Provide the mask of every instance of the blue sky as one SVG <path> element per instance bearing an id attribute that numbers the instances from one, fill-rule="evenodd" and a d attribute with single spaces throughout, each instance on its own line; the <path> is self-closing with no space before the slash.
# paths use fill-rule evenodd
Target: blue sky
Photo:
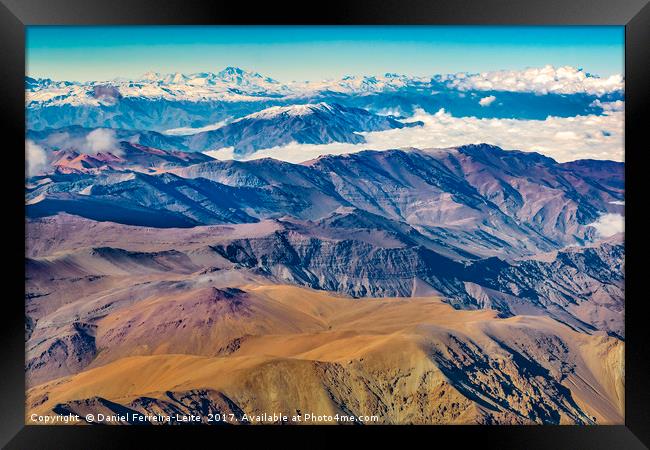
<path id="1" fill-rule="evenodd" d="M 463 71 L 476 72 L 505 69 L 514 70 L 551 64 L 556 66 L 571 65 L 602 76 L 624 72 L 624 27 L 618 26 L 545 27 L 485 26 L 335 26 L 308 27 L 190 26 L 122 26 L 100 27 L 58 26 L 30 26 L 27 30 L 27 74 L 36 77 L 46 77 L 58 80 L 106 80 L 118 77 L 134 78 L 148 71 L 189 73 L 220 70 L 227 66 L 235 66 L 258 72 L 284 82 L 295 80 L 316 80 L 363 74 L 372 75 L 393 72 L 422 76 Z"/>

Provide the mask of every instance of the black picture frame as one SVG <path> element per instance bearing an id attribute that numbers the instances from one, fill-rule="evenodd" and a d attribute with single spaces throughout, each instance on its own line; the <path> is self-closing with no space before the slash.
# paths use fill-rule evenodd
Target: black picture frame
<path id="1" fill-rule="evenodd" d="M 444 442 L 469 443 L 491 448 L 560 448 L 629 449 L 650 447 L 650 365 L 647 321 L 640 292 L 644 267 L 641 227 L 643 170 L 642 155 L 646 150 L 645 128 L 649 122 L 650 88 L 650 5 L 647 0 L 464 0 L 429 1 L 423 0 L 335 1 L 293 5 L 270 2 L 263 4 L 185 0 L 0 0 L 0 71 L 2 146 L 7 169 L 2 172 L 5 234 L 3 249 L 7 277 L 2 292 L 2 324 L 0 328 L 2 348 L 0 444 L 8 448 L 112 448 L 134 443 L 136 438 L 160 439 L 169 444 L 176 440 L 186 443 L 190 433 L 211 439 L 217 445 L 225 445 L 224 438 L 235 439 L 241 445 L 250 438 L 258 438 L 262 432 L 286 443 L 290 431 L 292 441 L 309 446 L 315 432 L 323 442 L 349 443 L 348 438 L 383 439 L 388 434 L 408 432 L 409 442 L 423 439 L 433 445 Z M 335 431 L 328 427 L 234 427 L 227 429 L 216 427 L 167 427 L 153 431 L 142 427 L 83 427 L 25 426 L 24 407 L 24 304 L 19 300 L 24 291 L 24 251 L 20 236 L 24 234 L 24 154 L 24 124 L 25 25 L 57 25 L 162 24 L 306 24 L 521 25 L 625 25 L 625 31 L 626 245 L 626 300 L 625 391 L 625 426 L 499 426 L 337 427 Z"/>

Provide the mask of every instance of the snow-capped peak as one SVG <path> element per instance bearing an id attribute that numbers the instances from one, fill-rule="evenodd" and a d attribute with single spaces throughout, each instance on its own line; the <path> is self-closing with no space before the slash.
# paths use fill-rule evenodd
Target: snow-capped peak
<path id="1" fill-rule="evenodd" d="M 347 95 L 364 95 L 382 92 L 397 92 L 403 89 L 430 90 L 446 89 L 459 90 L 492 90 L 513 92 L 556 93 L 568 94 L 585 93 L 599 96 L 622 91 L 623 81 L 621 74 L 600 78 L 576 68 L 568 67 L 555 68 L 551 66 L 527 69 L 522 71 L 505 71 L 476 74 L 461 73 L 428 77 L 414 77 L 392 73 L 374 76 L 364 76 L 348 75 L 342 78 L 320 81 L 293 82 L 284 84 L 255 72 L 249 72 L 241 68 L 229 66 L 218 72 L 200 72 L 192 74 L 147 72 L 135 80 L 123 80 L 79 82 L 59 81 L 26 77 L 25 82 L 28 107 L 43 107 L 69 105 L 102 107 L 118 104 L 122 99 L 135 98 L 154 100 L 201 102 L 206 101 L 258 101 L 282 98 L 307 102 L 312 98 L 333 93 Z M 95 86 L 111 87 L 116 90 L 107 104 L 107 98 L 95 95 Z M 296 115 L 309 113 L 314 108 L 305 106 L 294 110 L 279 110 L 272 113 L 286 113 Z"/>
<path id="2" fill-rule="evenodd" d="M 255 93 L 253 94 L 282 92 L 286 93 L 287 87 L 274 80 L 254 72 L 249 72 L 240 68 L 229 66 L 218 72 L 201 72 L 188 74 L 176 73 L 163 74 L 155 72 L 147 72 L 136 81 L 142 84 L 147 84 L 155 86 L 165 86 L 185 92 L 189 90 L 201 91 L 201 95 L 209 97 L 213 96 L 215 92 L 222 93 L 233 92 L 237 94 Z"/>
<path id="3" fill-rule="evenodd" d="M 333 106 L 323 102 L 312 104 L 303 104 L 284 106 L 276 106 L 270 107 L 258 112 L 251 114 L 238 120 L 249 119 L 272 119 L 284 115 L 292 117 L 306 116 L 320 112 L 333 113 L 337 109 L 337 105 Z"/>
<path id="4" fill-rule="evenodd" d="M 256 72 L 249 72 L 237 67 L 229 66 L 216 74 L 216 78 L 225 82 L 231 83 L 239 85 L 257 84 L 261 82 L 266 83 L 279 84 L 277 81 L 267 77 L 264 77 L 260 74 Z"/>
<path id="5" fill-rule="evenodd" d="M 238 67 L 228 66 L 216 74 L 219 78 L 226 79 L 239 79 L 247 75 L 262 77 L 258 74 L 251 73 L 250 74 L 244 70 Z"/>

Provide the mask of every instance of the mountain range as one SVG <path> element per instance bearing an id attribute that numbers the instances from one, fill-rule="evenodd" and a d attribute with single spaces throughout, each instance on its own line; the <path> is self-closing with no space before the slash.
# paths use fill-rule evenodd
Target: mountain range
<path id="1" fill-rule="evenodd" d="M 319 224 L 269 220 L 251 224 L 204 226 L 183 229 L 130 226 L 60 215 L 29 220 L 27 250 L 27 347 L 28 407 L 31 412 L 87 413 L 179 411 L 198 414 L 260 412 L 267 408 L 379 416 L 379 423 L 618 423 L 622 418 L 623 246 L 619 236 L 598 244 L 507 261 L 492 257 L 464 264 L 418 246 L 406 246 L 398 232 L 349 227 L 348 213 Z M 288 383 L 279 407 L 268 394 Z M 208 381 L 242 379 L 242 385 Z M 334 291 L 367 298 L 332 295 Z"/>
<path id="2" fill-rule="evenodd" d="M 589 226 L 605 213 L 621 212 L 623 165 L 604 163 L 611 175 L 603 179 L 599 161 L 589 162 L 596 175 L 591 176 L 583 170 L 571 170 L 576 164 L 564 165 L 537 154 L 502 150 L 494 146 L 480 145 L 440 150 L 398 150 L 323 157 L 299 165 L 267 159 L 246 162 L 210 160 L 193 164 L 196 160 L 184 161 L 179 166 L 152 173 L 107 170 L 93 172 L 55 173 L 35 178 L 27 193 L 27 216 L 38 217 L 64 212 L 77 214 L 94 219 L 149 226 L 190 226 L 225 223 L 252 223 L 264 219 L 291 216 L 303 220 L 320 220 L 344 208 L 354 208 L 386 220 L 408 225 L 435 249 L 449 255 L 492 256 L 499 253 L 523 255 L 553 250 L 569 244 L 582 244 L 593 238 L 594 228 Z M 166 218 L 162 224 L 148 220 L 152 213 Z M 113 216 L 118 212 L 125 215 L 127 222 Z"/>
<path id="3" fill-rule="evenodd" d="M 150 282 L 150 287 L 132 287 L 130 300 L 117 288 L 102 291 L 113 300 L 92 324 L 77 322 L 41 360 L 29 360 L 30 368 L 45 370 L 55 357 L 73 372 L 36 385 L 27 391 L 27 410 L 37 414 L 77 414 L 83 419 L 88 414 L 122 417 L 112 424 L 137 424 L 141 415 L 171 416 L 171 423 L 179 423 L 177 417 L 189 414 L 197 415 L 203 424 L 232 425 L 295 423 L 423 424 L 619 424 L 623 414 L 622 363 L 623 345 L 617 338 L 580 333 L 563 324 L 538 315 L 500 319 L 491 311 L 458 311 L 434 298 L 352 300 L 297 287 L 265 285 L 236 288 L 208 287 L 177 280 Z M 91 356 L 78 360 L 73 352 L 63 360 L 63 351 L 74 349 Z M 343 420 L 306 419 L 307 415 L 347 417 Z M 87 308 L 73 302 L 68 306 L 86 317 Z M 156 296 L 145 292 L 155 284 L 162 290 Z M 288 417 L 287 422 L 273 418 L 273 411 Z M 45 341 L 41 348 L 29 350 L 39 353 L 52 341 Z M 109 288 L 105 279 L 97 281 Z M 211 282 L 220 283 L 214 274 Z"/>
<path id="4" fill-rule="evenodd" d="M 218 161 L 200 153 L 161 150 L 121 141 L 121 154 L 77 154 L 61 149 L 50 173 L 30 178 L 27 185 L 26 300 L 26 368 L 29 411 L 83 413 L 184 411 L 203 414 L 225 412 L 239 417 L 271 407 L 266 393 L 280 388 L 280 380 L 292 380 L 281 408 L 377 416 L 380 423 L 619 423 L 622 416 L 621 371 L 624 330 L 624 247 L 622 233 L 603 239 L 592 225 L 601 215 L 623 213 L 624 164 L 590 160 L 561 164 L 541 155 L 480 144 L 446 149 L 409 149 L 324 156 L 298 165 L 270 159 Z M 258 387 L 207 382 L 232 377 L 233 370 Z M 117 378 L 133 387 L 108 389 Z"/>
<path id="5" fill-rule="evenodd" d="M 235 155 L 245 156 L 259 149 L 277 147 L 294 142 L 312 144 L 325 144 L 333 142 L 354 143 L 365 143 L 365 138 L 357 132 L 379 131 L 414 126 L 421 126 L 422 122 L 403 123 L 391 117 L 377 115 L 360 108 L 347 107 L 337 104 L 317 103 L 319 104 L 294 105 L 283 107 L 271 107 L 236 120 L 215 130 L 198 133 L 189 138 L 188 145 L 190 149 L 201 151 L 208 149 L 232 147 Z"/>
<path id="6" fill-rule="evenodd" d="M 231 121 L 270 107 L 325 103 L 365 109 L 376 114 L 411 115 L 417 108 L 433 114 L 443 108 L 458 118 L 464 116 L 530 119 L 544 120 L 547 116 L 565 117 L 590 114 L 604 114 L 607 103 L 623 100 L 622 82 L 600 79 L 576 69 L 570 70 L 570 83 L 566 89 L 562 85 L 566 70 L 554 69 L 544 77 L 556 80 L 555 84 L 545 87 L 543 96 L 532 88 L 523 89 L 482 81 L 470 82 L 473 78 L 470 74 L 440 75 L 417 77 L 389 73 L 379 76 L 346 76 L 335 80 L 281 83 L 266 76 L 233 67 L 228 67 L 216 73 L 205 72 L 193 74 L 164 74 L 148 73 L 136 79 L 86 82 L 57 81 L 25 77 L 27 123 L 30 130 L 41 130 L 75 125 L 93 128 L 102 127 L 122 129 L 162 131 L 180 128 L 201 128 L 225 121 Z M 479 100 L 493 95 L 499 99 L 486 109 Z"/>
<path id="7" fill-rule="evenodd" d="M 134 131 L 123 129 L 109 129 L 116 141 L 125 141 L 166 150 L 176 150 L 200 152 L 231 147 L 235 156 L 241 157 L 249 155 L 260 149 L 280 146 L 292 143 L 325 144 L 334 142 L 351 143 L 364 143 L 365 139 L 361 132 L 379 131 L 423 125 L 419 121 L 402 122 L 390 116 L 380 116 L 359 108 L 347 107 L 337 104 L 318 103 L 282 107 L 271 107 L 224 124 L 213 130 L 199 132 L 189 135 L 175 135 L 163 134 L 152 131 Z M 66 149 L 83 152 L 87 150 L 88 145 L 86 138 L 94 129 L 75 126 L 35 131 L 28 131 L 27 137 L 40 145 L 53 150 Z"/>
<path id="8" fill-rule="evenodd" d="M 405 118 L 416 111 L 435 112 L 443 108 L 458 117 L 485 118 L 539 119 L 545 123 L 582 114 L 598 124 L 622 98 L 622 80 L 614 76 L 602 80 L 579 69 L 547 67 L 522 71 L 514 84 L 510 72 L 415 77 L 389 73 L 381 76 L 348 76 L 333 80 L 285 83 L 231 66 L 215 73 L 148 73 L 136 79 L 78 82 L 25 78 L 28 174 L 25 181 L 26 241 L 25 268 L 26 421 L 33 414 L 129 414 L 115 423 L 134 424 L 138 415 L 197 414 L 206 425 L 211 415 L 227 415 L 232 424 L 279 423 L 264 413 L 287 413 L 298 424 L 307 413 L 342 415 L 347 423 L 416 424 L 622 424 L 624 416 L 625 266 L 625 163 L 594 159 L 559 162 L 540 153 L 507 149 L 485 143 L 439 148 L 416 148 L 410 136 L 428 131 L 429 124 Z M 401 142 L 387 150 L 358 149 L 379 131 Z M 261 157 L 286 146 L 299 153 L 296 163 Z M 311 147 L 338 149 L 312 159 L 299 152 Z M 565 143 L 583 135 L 562 129 L 556 133 Z M 521 131 L 521 127 L 495 127 L 496 133 Z"/>
<path id="9" fill-rule="evenodd" d="M 521 316 L 548 317 L 579 333 L 624 338 L 624 249 L 621 234 L 600 240 L 591 225 L 602 213 L 621 211 L 623 163 L 589 161 L 561 164 L 540 155 L 477 145 L 449 149 L 399 150 L 324 157 L 298 165 L 269 159 L 249 161 L 194 161 L 186 156 L 132 145 L 119 160 L 88 168 L 71 168 L 32 178 L 27 193 L 28 234 L 27 287 L 28 376 L 33 384 L 76 373 L 92 363 L 100 348 L 109 349 L 113 344 L 98 344 L 95 326 L 106 314 L 168 289 L 170 280 L 182 277 L 181 290 L 216 284 L 221 289 L 263 284 L 292 284 L 354 297 L 436 297 L 458 309 L 492 309 L 502 318 Z M 154 173 L 146 173 L 139 158 L 161 159 Z M 77 287 L 91 303 L 71 296 L 70 284 Z"/>

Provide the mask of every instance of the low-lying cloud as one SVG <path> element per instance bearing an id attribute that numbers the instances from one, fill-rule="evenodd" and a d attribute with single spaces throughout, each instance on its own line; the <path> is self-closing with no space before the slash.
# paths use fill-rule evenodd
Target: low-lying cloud
<path id="1" fill-rule="evenodd" d="M 624 131 L 622 111 L 611 111 L 601 115 L 591 115 L 563 118 L 550 116 L 544 120 L 530 120 L 465 117 L 454 117 L 442 109 L 435 114 L 429 114 L 420 109 L 408 121 L 418 120 L 423 122 L 424 126 L 373 132 L 362 133 L 368 142 L 360 144 L 334 143 L 321 145 L 293 143 L 285 146 L 259 150 L 245 159 L 255 159 L 268 157 L 291 162 L 301 162 L 326 154 L 337 154 L 354 153 L 366 149 L 383 150 L 410 147 L 421 148 L 441 148 L 480 143 L 494 144 L 502 148 L 538 152 L 561 162 L 583 159 L 624 161 Z M 232 149 L 216 149 L 205 153 L 220 159 L 233 159 Z"/>
<path id="2" fill-rule="evenodd" d="M 595 222 L 589 225 L 595 228 L 597 233 L 598 237 L 604 238 L 612 236 L 619 233 L 624 232 L 624 217 L 620 214 L 612 213 L 608 213 L 603 215 Z"/>
<path id="3" fill-rule="evenodd" d="M 87 134 L 86 139 L 86 150 L 84 153 L 94 154 L 101 153 L 105 153 L 109 152 L 114 154 L 121 153 L 121 150 L 114 130 L 98 128 Z"/>
<path id="4" fill-rule="evenodd" d="M 228 124 L 231 119 L 227 119 L 222 121 L 202 127 L 197 128 L 185 127 L 176 128 L 167 130 L 163 132 L 163 134 L 176 136 L 180 136 L 196 134 L 202 132 L 215 130 L 224 126 Z"/>
<path id="5" fill-rule="evenodd" d="M 47 137 L 43 142 L 44 145 L 53 149 L 65 150 L 88 154 L 107 153 L 111 153 L 117 156 L 122 155 L 123 151 L 117 138 L 114 130 L 105 128 L 99 128 L 89 132 L 84 136 L 71 136 L 68 132 L 54 133 Z"/>
<path id="6" fill-rule="evenodd" d="M 25 144 L 26 148 L 26 166 L 27 176 L 30 177 L 37 175 L 43 172 L 47 165 L 47 153 L 42 147 L 30 140 L 26 140 Z"/>

